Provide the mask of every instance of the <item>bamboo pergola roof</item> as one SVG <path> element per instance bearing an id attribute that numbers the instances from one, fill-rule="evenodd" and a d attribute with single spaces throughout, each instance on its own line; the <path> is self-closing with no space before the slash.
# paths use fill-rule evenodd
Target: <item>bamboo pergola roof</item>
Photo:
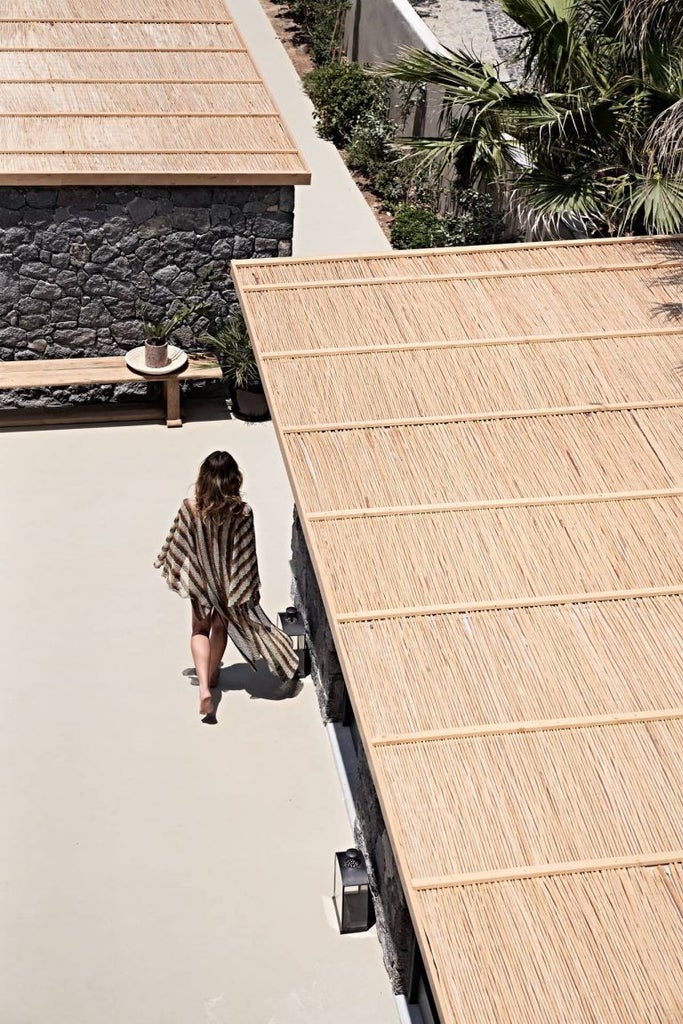
<path id="1" fill-rule="evenodd" d="M 676 1024 L 683 1019 L 683 384 L 683 241 L 678 237 L 488 247 L 324 259 L 236 262 L 232 272 L 250 329 L 301 520 L 443 1024 Z"/>
<path id="2" fill-rule="evenodd" d="M 0 184 L 301 184 L 310 182 L 310 173 L 223 0 L 157 0 L 147 8 L 134 0 L 13 0 L 0 11 Z"/>

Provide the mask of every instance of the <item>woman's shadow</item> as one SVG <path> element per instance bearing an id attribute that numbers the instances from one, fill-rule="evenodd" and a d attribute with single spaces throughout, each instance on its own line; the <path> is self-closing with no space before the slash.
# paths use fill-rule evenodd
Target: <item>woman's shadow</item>
<path id="1" fill-rule="evenodd" d="M 243 662 L 221 667 L 217 686 L 212 691 L 214 710 L 213 715 L 205 716 L 204 721 L 208 724 L 215 724 L 217 713 L 223 694 L 233 691 L 245 691 L 253 699 L 276 701 L 288 700 L 297 697 L 303 689 L 303 682 L 297 678 L 283 682 L 280 678 L 271 672 L 264 660 L 257 660 L 255 664 L 255 670 L 249 665 Z M 182 674 L 190 679 L 192 685 L 198 685 L 195 669 L 191 667 L 184 670 Z"/>

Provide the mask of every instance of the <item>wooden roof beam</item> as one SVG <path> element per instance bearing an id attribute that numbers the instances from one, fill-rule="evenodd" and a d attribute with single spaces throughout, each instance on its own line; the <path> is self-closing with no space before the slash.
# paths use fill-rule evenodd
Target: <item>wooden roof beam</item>
<path id="1" fill-rule="evenodd" d="M 355 421 L 293 425 L 282 426 L 282 435 L 369 429 L 388 427 L 402 427 L 432 425 L 451 423 L 554 416 L 587 413 L 611 412 L 683 407 L 683 399 L 670 399 L 651 402 L 626 402 L 542 408 L 533 408 L 510 410 L 493 410 L 482 412 L 455 414 L 451 416 L 417 417 L 402 419 L 385 419 L 370 421 Z"/>
<path id="2" fill-rule="evenodd" d="M 673 327 L 664 327 L 606 332 L 583 332 L 579 333 L 479 338 L 465 338 L 450 340 L 429 340 L 417 342 L 398 342 L 378 345 L 346 346 L 321 348 L 293 349 L 260 353 L 260 359 L 266 361 L 319 357 L 330 357 L 360 354 L 381 354 L 436 349 L 452 349 L 569 342 L 585 340 L 604 340 L 683 335 L 683 324 Z"/>
<path id="3" fill-rule="evenodd" d="M 532 496 L 516 498 L 422 505 L 375 507 L 361 507 L 354 509 L 332 510 L 308 514 L 307 518 L 310 522 L 373 517 L 484 510 L 555 505 L 592 503 L 663 498 L 683 496 L 683 488 L 671 488 L 667 489 L 558 495 L 552 496 Z"/>
<path id="4" fill-rule="evenodd" d="M 628 712 L 571 718 L 508 722 L 456 727 L 438 730 L 426 730 L 410 733 L 378 735 L 370 740 L 373 747 L 379 747 L 457 739 L 468 739 L 504 735 L 575 729 L 594 728 L 643 723 L 675 720 L 683 718 L 683 706 L 660 710 Z"/>
<path id="5" fill-rule="evenodd" d="M 675 586 L 655 587 L 636 589 L 549 595 L 529 596 L 482 602 L 467 602 L 428 606 L 416 606 L 399 608 L 373 609 L 355 612 L 337 614 L 336 619 L 338 623 L 371 621 L 383 619 L 451 614 L 474 613 L 480 611 L 493 611 L 511 609 L 588 603 L 650 597 L 679 596 L 683 594 L 683 581 Z"/>
<path id="6" fill-rule="evenodd" d="M 522 866 L 496 870 L 413 879 L 410 886 L 416 891 L 496 882 L 513 881 L 542 877 L 610 870 L 651 867 L 667 864 L 683 862 L 683 849 L 668 851 L 661 851 L 639 854 L 630 854 L 626 856 L 582 861 Z"/>
<path id="7" fill-rule="evenodd" d="M 552 267 L 531 267 L 527 266 L 501 270 L 492 270 L 470 273 L 461 272 L 442 274 L 400 275 L 393 277 L 380 276 L 374 277 L 328 279 L 248 285 L 241 285 L 244 293 L 271 292 L 326 288 L 326 289 L 354 287 L 403 285 L 413 283 L 433 284 L 438 282 L 489 280 L 520 277 L 543 277 L 600 273 L 613 273 L 623 271 L 677 268 L 683 267 L 683 258 L 673 260 L 635 261 L 625 263 L 583 264 Z"/>

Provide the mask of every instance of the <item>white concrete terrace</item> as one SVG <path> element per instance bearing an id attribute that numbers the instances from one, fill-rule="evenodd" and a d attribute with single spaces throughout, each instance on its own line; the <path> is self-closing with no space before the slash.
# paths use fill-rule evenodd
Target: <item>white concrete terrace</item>
<path id="1" fill-rule="evenodd" d="M 375 932 L 340 937 L 330 901 L 333 854 L 352 840 L 342 795 L 310 680 L 296 697 L 279 699 L 270 677 L 253 675 L 228 648 L 216 726 L 202 725 L 189 675 L 189 607 L 166 588 L 151 563 L 203 456 L 218 446 L 232 451 L 244 469 L 246 495 L 254 507 L 265 608 L 272 616 L 289 602 L 289 558 L 292 500 L 272 427 L 222 420 L 188 422 L 181 431 L 146 425 L 2 432 L 0 436 L 0 626 L 5 684 L 0 689 L 0 813 L 4 826 L 0 868 L 0 1021 L 4 1024 L 337 1024 L 387 1024 L 397 1017 Z M 384 250 L 388 243 L 333 147 L 315 137 L 310 105 L 257 0 L 241 0 L 230 9 L 313 172 L 313 185 L 297 189 L 295 254 Z"/>
<path id="2" fill-rule="evenodd" d="M 246 495 L 254 507 L 265 607 L 272 616 L 289 603 L 291 497 L 271 425 L 220 420 L 188 423 L 181 431 L 151 424 L 1 433 L 0 602 L 4 684 L 0 691 L 0 815 L 4 825 L 0 869 L 0 1020 L 9 1024 L 284 1024 L 394 1021 L 395 1010 L 375 933 L 340 937 L 331 903 L 333 853 L 352 841 L 342 795 L 310 679 L 296 697 L 282 698 L 275 679 L 265 673 L 256 675 L 228 648 L 216 725 L 202 725 L 189 675 L 189 605 L 168 590 L 151 563 L 203 456 L 218 446 L 231 450 L 244 470 Z"/>

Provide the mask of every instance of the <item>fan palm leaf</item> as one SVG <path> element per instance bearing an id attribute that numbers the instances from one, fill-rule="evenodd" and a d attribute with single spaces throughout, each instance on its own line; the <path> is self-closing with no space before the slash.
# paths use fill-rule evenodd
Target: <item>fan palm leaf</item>
<path id="1" fill-rule="evenodd" d="M 447 170 L 459 183 L 487 190 L 511 190 L 519 213 L 529 222 L 546 229 L 566 217 L 584 224 L 589 231 L 673 231 L 683 226 L 680 197 L 683 186 L 683 5 L 680 0 L 500 0 L 501 6 L 520 26 L 520 51 L 527 74 L 519 86 L 504 80 L 500 68 L 465 52 L 428 53 L 408 51 L 382 73 L 415 87 L 433 86 L 441 96 L 439 129 L 443 137 L 405 143 L 420 159 Z"/>

